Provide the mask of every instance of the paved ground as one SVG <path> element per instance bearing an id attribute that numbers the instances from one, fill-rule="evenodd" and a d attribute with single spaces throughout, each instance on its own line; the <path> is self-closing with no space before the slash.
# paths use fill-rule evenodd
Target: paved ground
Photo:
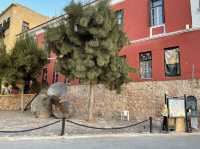
<path id="1" fill-rule="evenodd" d="M 72 138 L 59 139 L 51 140 L 53 139 L 45 140 L 40 139 L 34 140 L 26 140 L 6 141 L 0 140 L 0 147 L 4 149 L 29 149 L 27 148 L 36 149 L 60 149 L 64 148 L 75 149 L 199 149 L 200 143 L 200 135 L 178 136 L 165 135 L 159 136 L 161 135 L 157 136 L 111 136 L 107 137 L 103 136 L 99 137 Z"/>
<path id="2" fill-rule="evenodd" d="M 27 112 L 23 113 L 19 111 L 13 112 L 5 112 L 1 111 L 0 118 L 0 131 L 11 130 L 20 130 L 38 127 L 39 126 L 51 123 L 57 121 L 57 119 L 50 118 L 48 119 L 42 119 L 36 118 L 29 112 Z M 70 123 L 66 123 L 66 131 L 68 135 L 93 134 L 106 134 L 127 133 L 148 133 L 149 131 L 149 122 L 145 123 L 135 127 L 127 128 L 129 129 L 118 130 L 114 130 L 110 131 L 89 129 L 71 124 Z M 60 134 L 61 128 L 61 123 L 59 123 L 52 126 L 39 130 L 30 132 L 13 134 L 8 134 L 0 133 L 0 137 L 27 136 L 57 136 Z M 89 124 L 84 121 L 74 119 L 73 121 L 84 124 L 89 125 L 100 127 L 112 127 L 125 126 L 131 124 L 136 122 L 134 121 L 130 122 L 122 121 L 111 121 L 109 122 L 101 120 L 94 123 Z M 157 129 L 158 127 L 153 131 L 157 131 L 160 129 Z"/>

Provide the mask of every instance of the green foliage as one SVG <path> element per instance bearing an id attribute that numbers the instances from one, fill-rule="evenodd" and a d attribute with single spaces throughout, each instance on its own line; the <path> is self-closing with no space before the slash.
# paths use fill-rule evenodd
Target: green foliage
<path id="1" fill-rule="evenodd" d="M 0 48 L 1 52 L 5 52 L 5 47 L 6 49 L 4 42 L 3 43 L 3 38 L 0 38 Z"/>
<path id="2" fill-rule="evenodd" d="M 7 62 L 0 62 L 0 67 L 3 67 L 1 65 L 5 65 L 1 70 L 3 71 L 2 76 L 4 79 L 11 83 L 20 83 L 25 81 L 26 80 L 36 80 L 37 76 L 39 75 L 41 70 L 47 62 L 47 56 L 45 51 L 37 46 L 36 42 L 33 37 L 27 35 L 24 37 L 22 37 L 18 39 L 10 55 L 6 54 L 6 51 L 4 55 L 2 56 L 7 57 L 3 60 Z"/>
<path id="3" fill-rule="evenodd" d="M 3 76 L 4 77 L 6 72 L 9 71 L 9 67 L 11 66 L 10 56 L 6 53 L 6 48 L 4 44 L 3 39 L 0 39 L 0 79 L 3 80 Z"/>
<path id="4" fill-rule="evenodd" d="M 57 69 L 63 74 L 71 80 L 78 79 L 82 82 L 89 82 L 95 84 L 103 84 L 110 89 L 116 89 L 119 91 L 122 84 L 131 80 L 128 76 L 128 72 L 134 70 L 127 65 L 125 58 L 118 56 L 119 52 L 124 46 L 128 44 L 128 38 L 117 23 L 115 13 L 111 10 L 109 5 L 109 1 L 105 0 L 93 5 L 83 7 L 79 4 L 72 3 L 64 9 L 66 13 L 67 13 L 68 17 L 63 19 L 61 24 L 56 27 L 52 27 L 47 30 L 46 37 L 48 42 L 51 47 L 57 55 Z"/>

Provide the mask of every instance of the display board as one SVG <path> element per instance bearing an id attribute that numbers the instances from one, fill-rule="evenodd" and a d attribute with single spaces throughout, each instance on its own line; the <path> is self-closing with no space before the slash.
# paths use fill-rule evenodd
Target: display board
<path id="1" fill-rule="evenodd" d="M 170 117 L 172 118 L 185 117 L 185 102 L 184 98 L 168 98 L 168 102 L 169 116 Z"/>

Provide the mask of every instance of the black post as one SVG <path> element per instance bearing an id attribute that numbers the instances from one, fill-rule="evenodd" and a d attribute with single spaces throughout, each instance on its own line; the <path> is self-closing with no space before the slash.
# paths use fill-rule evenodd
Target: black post
<path id="1" fill-rule="evenodd" d="M 167 104 L 167 94 L 165 92 L 165 104 Z"/>
<path id="2" fill-rule="evenodd" d="M 65 133 L 65 118 L 62 118 L 62 122 L 61 135 L 62 137 Z"/>
<path id="3" fill-rule="evenodd" d="M 188 113 L 186 104 L 187 100 L 186 102 L 187 98 L 187 97 L 184 93 L 184 97 L 185 107 L 185 128 L 186 126 L 185 131 L 188 132 L 189 132 L 188 119 Z"/>
<path id="4" fill-rule="evenodd" d="M 153 128 L 152 119 L 153 121 L 152 117 L 149 117 L 150 127 L 150 133 L 152 133 Z"/>

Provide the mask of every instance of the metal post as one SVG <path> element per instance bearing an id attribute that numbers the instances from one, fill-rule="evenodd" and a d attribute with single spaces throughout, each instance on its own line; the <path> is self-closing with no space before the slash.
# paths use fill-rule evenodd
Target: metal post
<path id="1" fill-rule="evenodd" d="M 65 118 L 62 118 L 62 125 L 61 132 L 61 136 L 65 135 Z"/>
<path id="2" fill-rule="evenodd" d="M 165 104 L 167 104 L 167 94 L 165 92 Z"/>
<path id="3" fill-rule="evenodd" d="M 153 121 L 152 117 L 149 117 L 150 127 L 150 133 L 152 133 L 153 129 L 152 119 Z"/>
<path id="4" fill-rule="evenodd" d="M 187 97 L 184 93 L 184 97 L 185 109 L 185 128 L 186 126 L 185 131 L 188 132 L 189 132 L 188 119 L 188 115 L 186 103 L 187 101 L 186 102 L 187 98 Z"/>

